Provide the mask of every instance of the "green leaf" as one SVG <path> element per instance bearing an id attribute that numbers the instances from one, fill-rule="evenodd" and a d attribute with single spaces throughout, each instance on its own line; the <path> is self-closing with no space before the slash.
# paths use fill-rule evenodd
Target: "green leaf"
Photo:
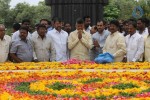
<path id="1" fill-rule="evenodd" d="M 90 79 L 86 81 L 82 82 L 85 84 L 87 84 L 95 82 L 100 82 L 104 81 L 100 78 L 94 78 Z"/>
<path id="2" fill-rule="evenodd" d="M 133 88 L 138 88 L 140 87 L 131 83 L 121 83 L 113 86 L 112 87 L 113 89 L 117 89 L 121 90 Z"/>
<path id="3" fill-rule="evenodd" d="M 120 92 L 120 95 L 126 97 L 135 97 L 136 93 L 130 93 Z"/>
<path id="4" fill-rule="evenodd" d="M 49 95 L 50 93 L 43 91 L 31 91 L 30 88 L 30 82 L 23 82 L 21 83 L 17 86 L 15 88 L 16 91 L 25 92 L 26 92 L 32 95 Z"/>
<path id="5" fill-rule="evenodd" d="M 47 85 L 48 88 L 52 88 L 54 90 L 59 90 L 67 88 L 71 89 L 69 88 L 73 88 L 75 87 L 71 84 L 65 84 L 58 82 L 55 83 L 51 85 Z"/>
<path id="6" fill-rule="evenodd" d="M 150 88 L 149 88 L 145 90 L 140 91 L 143 93 L 148 92 L 150 92 Z"/>

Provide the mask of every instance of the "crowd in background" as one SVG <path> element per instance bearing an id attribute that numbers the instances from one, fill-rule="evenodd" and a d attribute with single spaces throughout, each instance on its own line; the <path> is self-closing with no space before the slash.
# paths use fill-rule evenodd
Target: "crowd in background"
<path id="1" fill-rule="evenodd" d="M 146 18 L 140 18 L 137 20 L 132 19 L 124 20 L 113 20 L 109 22 L 102 20 L 97 21 L 96 25 L 91 26 L 91 20 L 90 16 L 86 16 L 83 18 L 77 18 L 75 26 L 75 30 L 71 30 L 73 29 L 71 24 L 67 22 L 62 22 L 61 18 L 55 17 L 52 19 L 51 23 L 46 19 L 41 19 L 39 23 L 35 25 L 35 31 L 31 33 L 30 26 L 30 20 L 26 19 L 22 21 L 21 26 L 18 22 L 13 25 L 13 31 L 12 36 L 6 35 L 5 30 L 5 26 L 2 24 L 0 24 L 0 62 L 5 62 L 10 61 L 18 63 L 23 62 L 36 62 L 61 61 L 66 61 L 73 58 L 81 60 L 89 60 L 94 61 L 95 58 L 100 54 L 107 52 L 113 55 L 114 59 L 114 62 L 135 62 L 139 61 L 141 62 L 146 61 L 150 62 L 150 29 L 149 20 Z"/>

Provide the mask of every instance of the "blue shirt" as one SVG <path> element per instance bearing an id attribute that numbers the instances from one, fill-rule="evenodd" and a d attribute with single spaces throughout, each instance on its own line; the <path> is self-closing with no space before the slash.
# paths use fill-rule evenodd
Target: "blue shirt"
<path id="1" fill-rule="evenodd" d="M 108 30 L 104 30 L 102 34 L 101 34 L 98 32 L 97 32 L 92 35 L 92 39 L 94 42 L 94 40 L 98 41 L 98 42 L 100 46 L 101 47 L 94 47 L 91 51 L 91 55 L 90 53 L 91 59 L 92 60 L 94 60 L 98 55 L 102 53 L 102 49 L 105 43 L 106 39 L 110 33 Z"/>
<path id="2" fill-rule="evenodd" d="M 97 40 L 101 48 L 102 47 L 103 47 L 105 43 L 107 37 L 110 33 L 110 32 L 106 30 L 105 29 L 101 35 L 99 32 L 94 33 L 92 36 L 93 41 L 96 40 Z"/>
<path id="3" fill-rule="evenodd" d="M 19 40 L 15 40 L 17 41 L 13 41 L 11 45 L 10 53 L 15 53 L 17 57 L 24 61 L 25 62 L 31 62 L 33 59 L 33 51 L 31 43 L 27 40 L 28 41 Z"/>

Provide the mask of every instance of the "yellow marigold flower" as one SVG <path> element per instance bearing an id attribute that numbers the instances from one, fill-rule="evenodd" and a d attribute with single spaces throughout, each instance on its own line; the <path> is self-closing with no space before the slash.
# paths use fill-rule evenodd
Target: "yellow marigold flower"
<path id="1" fill-rule="evenodd" d="M 6 92 L 2 92 L 4 93 L 0 94 L 0 100 L 12 100 L 13 97 L 8 93 Z"/>

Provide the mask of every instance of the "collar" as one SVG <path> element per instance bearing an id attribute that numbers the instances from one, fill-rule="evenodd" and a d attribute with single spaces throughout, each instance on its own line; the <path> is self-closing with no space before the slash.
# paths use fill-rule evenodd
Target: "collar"
<path id="1" fill-rule="evenodd" d="M 86 30 L 91 30 L 91 26 L 89 25 Z"/>
<path id="2" fill-rule="evenodd" d="M 22 41 L 26 43 L 28 42 L 28 41 L 27 37 L 26 40 L 22 40 L 20 37 L 19 41 Z"/>
<path id="3" fill-rule="evenodd" d="M 58 31 L 54 28 L 53 31 L 56 33 L 63 33 L 62 28 L 60 32 Z"/>
<path id="4" fill-rule="evenodd" d="M 117 31 L 112 34 L 110 34 L 110 36 L 114 36 L 120 32 Z"/>
<path id="5" fill-rule="evenodd" d="M 84 30 L 83 30 L 83 34 L 88 33 Z M 78 30 L 76 28 L 75 32 L 78 33 Z"/>
<path id="6" fill-rule="evenodd" d="M 41 38 L 42 37 L 38 34 L 37 38 Z M 46 37 L 46 33 L 44 37 L 45 39 Z"/>
<path id="7" fill-rule="evenodd" d="M 129 38 L 135 38 L 137 34 L 140 34 L 136 32 L 130 37 L 130 33 L 129 36 Z"/>
<path id="8" fill-rule="evenodd" d="M 102 33 L 100 33 L 97 31 L 99 35 L 102 35 L 100 36 L 104 35 L 105 31 L 104 29 Z"/>

